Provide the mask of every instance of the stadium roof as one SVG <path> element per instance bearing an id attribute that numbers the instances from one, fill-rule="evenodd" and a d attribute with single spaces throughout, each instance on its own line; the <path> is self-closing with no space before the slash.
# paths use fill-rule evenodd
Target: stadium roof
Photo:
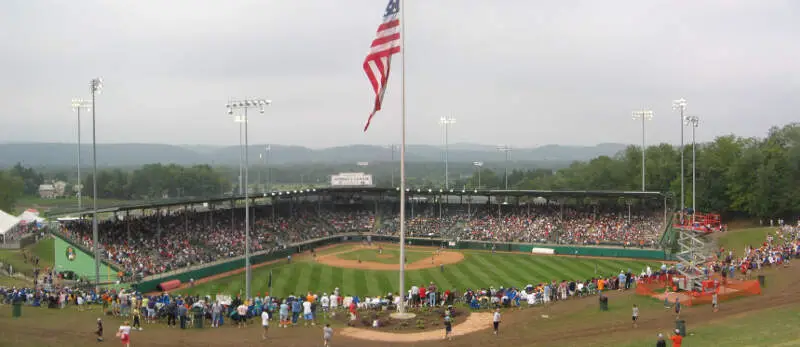
<path id="1" fill-rule="evenodd" d="M 524 197 L 522 196 L 549 198 L 558 197 L 584 197 L 607 198 L 619 198 L 623 197 L 652 199 L 665 197 L 661 192 L 586 190 L 500 190 L 474 189 L 448 189 L 450 190 L 427 188 L 407 188 L 408 195 L 438 195 L 442 194 L 464 196 L 505 196 Z M 133 210 L 149 209 L 176 206 L 199 205 L 205 203 L 211 204 L 245 199 L 243 195 L 230 195 L 228 196 L 206 197 L 205 198 L 193 197 L 178 199 L 158 200 L 146 203 L 123 204 L 98 209 L 98 213 L 109 213 Z M 254 199 L 269 197 L 286 197 L 337 193 L 366 194 L 381 194 L 394 195 L 399 193 L 399 188 L 363 187 L 328 187 L 324 188 L 314 188 L 249 194 L 249 198 Z M 50 216 L 63 216 L 73 214 L 91 214 L 91 209 L 65 211 Z"/>

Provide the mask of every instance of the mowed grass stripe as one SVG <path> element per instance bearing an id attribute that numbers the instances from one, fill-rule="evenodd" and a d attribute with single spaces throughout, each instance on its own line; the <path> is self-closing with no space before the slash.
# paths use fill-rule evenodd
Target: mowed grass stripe
<path id="1" fill-rule="evenodd" d="M 475 289 L 480 287 L 480 285 L 487 279 L 482 279 L 475 276 L 470 267 L 466 263 L 466 261 L 450 267 L 450 270 L 446 268 L 445 271 L 449 271 L 460 280 L 457 281 L 460 285 Z"/>
<path id="2" fill-rule="evenodd" d="M 320 271 L 317 277 L 312 277 L 312 286 L 314 291 L 321 293 L 328 293 L 333 290 L 334 287 L 332 286 L 333 280 L 333 273 L 334 267 L 318 265 L 316 267 L 320 269 Z"/>
<path id="3" fill-rule="evenodd" d="M 335 288 L 344 288 L 344 283 L 345 269 L 336 267 L 332 268 L 332 274 L 331 281 L 327 284 L 329 288 L 329 294 Z M 325 284 L 320 284 L 323 285 Z"/>
<path id="4" fill-rule="evenodd" d="M 486 271 L 492 275 L 490 276 L 495 284 L 504 286 L 515 281 L 514 277 L 508 274 L 505 264 L 502 263 L 501 256 L 494 254 L 495 255 L 490 254 L 488 255 L 482 254 L 473 256 L 476 261 L 486 267 Z"/>
<path id="5" fill-rule="evenodd" d="M 474 280 L 472 281 L 476 287 L 486 287 L 494 285 L 493 277 L 487 274 L 486 269 L 482 269 L 479 265 L 480 264 L 477 259 L 472 259 L 477 255 L 473 254 L 468 255 L 463 263 L 459 263 L 459 265 L 463 264 L 465 274 Z"/>
<path id="6" fill-rule="evenodd" d="M 306 286 L 305 291 L 311 291 L 315 293 L 319 290 L 320 279 L 323 267 L 313 263 L 309 263 L 310 265 L 310 271 L 307 279 L 308 283 Z"/>
<path id="7" fill-rule="evenodd" d="M 426 277 L 432 279 L 428 282 L 433 281 L 438 288 L 449 288 L 454 285 L 448 279 L 444 277 L 439 268 L 431 268 L 419 271 L 424 271 Z"/>
<path id="8" fill-rule="evenodd" d="M 385 273 L 378 273 L 374 274 L 374 280 L 376 281 L 376 285 L 381 292 L 375 293 L 381 296 L 385 296 L 389 291 L 397 292 L 397 286 L 393 286 L 392 282 L 389 277 L 399 278 L 399 274 L 392 272 L 387 272 Z"/>
<path id="9" fill-rule="evenodd" d="M 547 264 L 548 267 L 555 270 L 559 275 L 558 277 L 553 279 L 559 280 L 582 279 L 582 275 L 579 271 L 575 271 L 562 265 L 565 263 L 571 261 L 570 259 L 561 259 L 560 261 L 554 257 L 546 257 L 538 257 L 541 262 Z"/>
<path id="10" fill-rule="evenodd" d="M 355 292 L 364 295 L 370 292 L 369 284 L 367 281 L 367 276 L 370 272 L 374 277 L 374 271 L 357 271 L 353 271 L 355 288 Z"/>
<path id="11" fill-rule="evenodd" d="M 531 256 L 526 259 L 521 257 L 510 256 L 506 260 L 514 264 L 527 271 L 527 274 L 520 279 L 520 283 L 528 284 L 534 282 L 542 282 L 549 277 L 552 270 L 543 266 L 538 262 L 536 261 L 536 257 Z"/>
<path id="12" fill-rule="evenodd" d="M 362 272 L 365 270 L 349 269 L 344 269 L 343 276 L 343 282 L 340 288 L 343 292 L 347 293 L 351 293 L 357 289 L 356 281 L 356 272 Z"/>
<path id="13" fill-rule="evenodd" d="M 522 257 L 511 255 L 507 255 L 505 254 L 495 258 L 499 266 L 504 269 L 505 273 L 509 274 L 509 278 L 517 285 L 524 282 L 528 280 L 529 274 L 533 270 L 526 264 L 514 262 L 511 260 L 514 258 L 520 258 L 522 261 Z"/>
<path id="14" fill-rule="evenodd" d="M 448 266 L 446 265 L 443 272 L 441 274 L 444 279 L 450 284 L 449 287 L 444 289 L 458 289 L 463 290 L 467 287 L 462 288 L 458 288 L 458 285 L 464 285 L 463 279 L 464 275 L 460 272 L 458 267 L 452 265 Z"/>
<path id="15" fill-rule="evenodd" d="M 307 293 L 307 291 L 311 289 L 312 281 L 311 273 L 314 272 L 312 268 L 318 266 L 318 265 L 311 263 L 303 263 L 302 270 L 296 275 L 297 279 L 294 290 L 294 295 L 303 295 Z"/>
<path id="16" fill-rule="evenodd" d="M 544 257 L 534 257 L 530 258 L 532 265 L 536 270 L 535 273 L 536 274 L 535 279 L 541 282 L 549 282 L 552 280 L 560 280 L 562 276 L 564 276 L 563 272 L 559 269 L 555 267 L 551 266 L 551 264 L 545 261 Z"/>

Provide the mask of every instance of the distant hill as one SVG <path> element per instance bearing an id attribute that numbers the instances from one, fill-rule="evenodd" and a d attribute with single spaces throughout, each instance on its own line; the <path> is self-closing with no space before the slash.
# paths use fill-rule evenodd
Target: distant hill
<path id="1" fill-rule="evenodd" d="M 119 166 L 136 166 L 151 163 L 174 163 L 184 165 L 198 164 L 239 165 L 240 148 L 236 146 L 141 144 L 97 144 L 98 167 Z M 331 163 L 384 162 L 392 160 L 391 149 L 380 146 L 364 145 L 354 145 L 317 149 L 312 149 L 300 146 L 271 145 L 271 152 L 268 157 L 272 165 L 316 163 Z M 0 143 L 0 167 L 8 167 L 20 162 L 32 167 L 55 166 L 73 166 L 77 159 L 77 144 L 59 143 Z M 539 147 L 514 149 L 510 155 L 511 160 L 516 162 L 547 161 L 567 162 L 588 160 L 602 155 L 613 155 L 624 149 L 627 145 L 610 143 L 593 146 L 575 146 L 547 145 Z M 451 145 L 449 151 L 449 161 L 456 162 L 490 161 L 495 162 L 504 160 L 504 153 L 496 151 L 496 146 L 462 143 Z M 406 155 L 407 161 L 422 162 L 434 162 L 443 160 L 443 150 L 441 146 L 423 145 L 408 145 Z M 266 145 L 252 145 L 248 148 L 250 163 L 260 162 L 259 155 L 265 153 Z M 91 163 L 91 144 L 83 144 L 81 148 L 82 160 L 85 166 Z M 395 161 L 399 158 L 399 153 L 394 152 Z"/>

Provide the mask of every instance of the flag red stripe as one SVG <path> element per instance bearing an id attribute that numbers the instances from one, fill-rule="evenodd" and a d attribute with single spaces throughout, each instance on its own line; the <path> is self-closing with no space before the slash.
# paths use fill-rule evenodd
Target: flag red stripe
<path id="1" fill-rule="evenodd" d="M 391 20 L 391 21 L 383 23 L 378 27 L 377 32 L 380 32 L 389 29 L 393 28 L 398 27 L 400 23 L 399 20 Z"/>
<path id="2" fill-rule="evenodd" d="M 377 38 L 374 41 L 373 39 L 372 46 L 370 47 L 374 47 L 386 44 L 400 39 L 400 33 L 395 33 L 393 34 Z"/>
<path id="3" fill-rule="evenodd" d="M 364 128 L 365 132 L 369 127 L 372 119 L 377 111 L 381 110 L 383 98 L 387 87 L 390 73 L 391 56 L 401 51 L 400 42 L 401 37 L 398 28 L 400 25 L 400 21 L 397 17 L 397 5 L 396 0 L 390 0 L 384 20 L 379 26 L 376 32 L 376 36 L 373 40 L 370 47 L 370 51 L 365 58 L 362 66 L 375 94 L 372 113 L 371 112 Z"/>

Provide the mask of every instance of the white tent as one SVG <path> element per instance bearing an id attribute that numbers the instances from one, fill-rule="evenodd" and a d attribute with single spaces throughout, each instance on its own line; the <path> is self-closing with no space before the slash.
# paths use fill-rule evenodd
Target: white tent
<path id="1" fill-rule="evenodd" d="M 20 222 L 20 219 L 9 214 L 1 210 L 0 211 L 0 233 L 3 237 L 3 241 L 5 242 L 5 234 L 9 231 L 13 230 Z"/>
<path id="2" fill-rule="evenodd" d="M 33 224 L 39 223 L 44 221 L 44 218 L 39 217 L 39 213 L 38 212 L 34 212 L 30 210 L 27 210 L 17 217 L 19 219 L 26 224 L 35 223 Z"/>

